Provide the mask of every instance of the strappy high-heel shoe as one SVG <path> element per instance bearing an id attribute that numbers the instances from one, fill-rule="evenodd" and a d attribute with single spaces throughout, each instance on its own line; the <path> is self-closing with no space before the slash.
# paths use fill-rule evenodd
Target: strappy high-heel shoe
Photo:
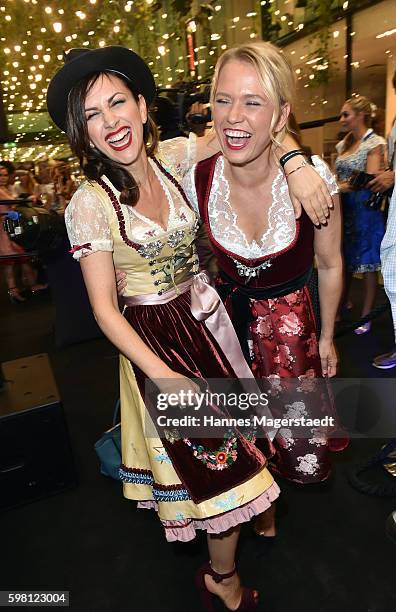
<path id="1" fill-rule="evenodd" d="M 213 570 L 209 562 L 207 562 L 197 571 L 195 582 L 200 593 L 203 612 L 214 612 L 213 603 L 213 599 L 216 595 L 210 592 L 207 587 L 205 581 L 205 575 L 210 575 L 216 583 L 220 583 L 225 579 L 230 578 L 236 574 L 236 568 L 226 574 L 219 574 Z M 258 606 L 259 597 L 258 592 L 250 588 L 242 587 L 242 596 L 238 607 L 231 612 L 253 612 Z M 226 610 L 230 611 L 232 610 L 224 605 Z"/>

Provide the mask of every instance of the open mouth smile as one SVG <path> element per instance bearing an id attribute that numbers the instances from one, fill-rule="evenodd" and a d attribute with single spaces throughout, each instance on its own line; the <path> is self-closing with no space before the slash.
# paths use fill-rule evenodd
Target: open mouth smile
<path id="1" fill-rule="evenodd" d="M 105 139 L 107 143 L 113 150 L 117 151 L 121 151 L 129 147 L 132 141 L 132 135 L 131 131 L 129 127 L 121 127 L 116 131 L 112 132 L 107 135 Z"/>
<path id="2" fill-rule="evenodd" d="M 248 144 L 252 134 L 243 130 L 237 130 L 227 129 L 223 131 L 225 136 L 227 147 L 233 150 L 239 150 L 245 148 Z"/>

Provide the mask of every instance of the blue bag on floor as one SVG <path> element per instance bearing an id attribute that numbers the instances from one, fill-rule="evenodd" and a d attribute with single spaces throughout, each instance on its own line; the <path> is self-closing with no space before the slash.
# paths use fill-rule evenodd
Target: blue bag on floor
<path id="1" fill-rule="evenodd" d="M 95 443 L 94 447 L 100 462 L 100 470 L 102 474 L 113 479 L 120 480 L 119 471 L 121 463 L 121 422 L 119 424 L 120 400 L 118 400 L 115 407 L 113 418 L 113 424 L 112 428 L 106 431 L 99 440 Z"/>

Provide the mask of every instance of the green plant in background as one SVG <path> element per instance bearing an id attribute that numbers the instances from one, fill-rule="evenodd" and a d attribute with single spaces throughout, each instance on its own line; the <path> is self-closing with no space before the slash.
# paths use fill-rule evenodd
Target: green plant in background
<path id="1" fill-rule="evenodd" d="M 336 64 L 331 52 L 331 27 L 335 17 L 334 10 L 342 7 L 343 3 L 337 0 L 297 0 L 293 10 L 300 9 L 299 23 L 296 22 L 296 14 L 284 13 L 281 9 L 286 7 L 284 2 L 268 2 L 261 7 L 262 23 L 262 35 L 265 40 L 281 43 L 282 35 L 294 33 L 303 27 L 305 32 L 308 25 L 313 32 L 310 38 L 312 50 L 307 58 L 309 62 L 310 59 L 321 58 L 311 65 L 311 76 L 307 84 L 312 88 L 328 82 L 334 75 Z M 290 31 L 284 31 L 288 25 Z"/>
<path id="2" fill-rule="evenodd" d="M 191 9 L 192 1 L 190 0 L 172 0 L 171 5 L 175 12 L 179 14 L 182 18 L 187 16 Z"/>
<path id="3" fill-rule="evenodd" d="M 337 64 L 331 53 L 331 27 L 334 20 L 333 5 L 329 0 L 316 0 L 306 3 L 312 5 L 312 10 L 315 17 L 315 25 L 317 25 L 317 29 L 311 38 L 311 41 L 315 47 L 313 52 L 310 55 L 310 59 L 316 58 L 322 58 L 312 67 L 315 71 L 315 78 L 310 81 L 309 85 L 313 87 L 328 83 L 333 77 L 336 70 Z"/>
<path id="4" fill-rule="evenodd" d="M 279 34 L 281 27 L 279 21 L 275 15 L 275 7 L 273 3 L 266 2 L 266 4 L 262 6 L 260 2 L 259 4 L 261 9 L 261 17 L 262 29 L 261 36 L 264 41 L 275 42 L 279 38 Z"/>

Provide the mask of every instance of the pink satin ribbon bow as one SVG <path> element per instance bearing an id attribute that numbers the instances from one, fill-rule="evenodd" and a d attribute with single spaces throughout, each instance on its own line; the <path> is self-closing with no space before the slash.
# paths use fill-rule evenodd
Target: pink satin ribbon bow
<path id="1" fill-rule="evenodd" d="M 225 307 L 217 292 L 211 284 L 211 279 L 206 271 L 202 271 L 193 278 L 191 289 L 191 312 L 196 320 L 203 321 L 208 329 L 218 342 L 237 376 L 242 379 L 254 379 L 253 373 L 246 362 L 237 336 Z"/>
<path id="2" fill-rule="evenodd" d="M 191 312 L 196 320 L 203 321 L 205 325 L 212 335 L 217 341 L 244 389 L 249 393 L 254 393 L 259 395 L 261 391 L 244 357 L 237 335 L 224 305 L 219 295 L 212 285 L 210 277 L 205 270 L 194 276 L 191 286 Z M 269 428 L 265 430 L 271 442 L 276 435 L 276 431 Z M 272 418 L 271 411 L 267 408 L 262 412 L 261 417 L 265 414 L 268 418 Z"/>

